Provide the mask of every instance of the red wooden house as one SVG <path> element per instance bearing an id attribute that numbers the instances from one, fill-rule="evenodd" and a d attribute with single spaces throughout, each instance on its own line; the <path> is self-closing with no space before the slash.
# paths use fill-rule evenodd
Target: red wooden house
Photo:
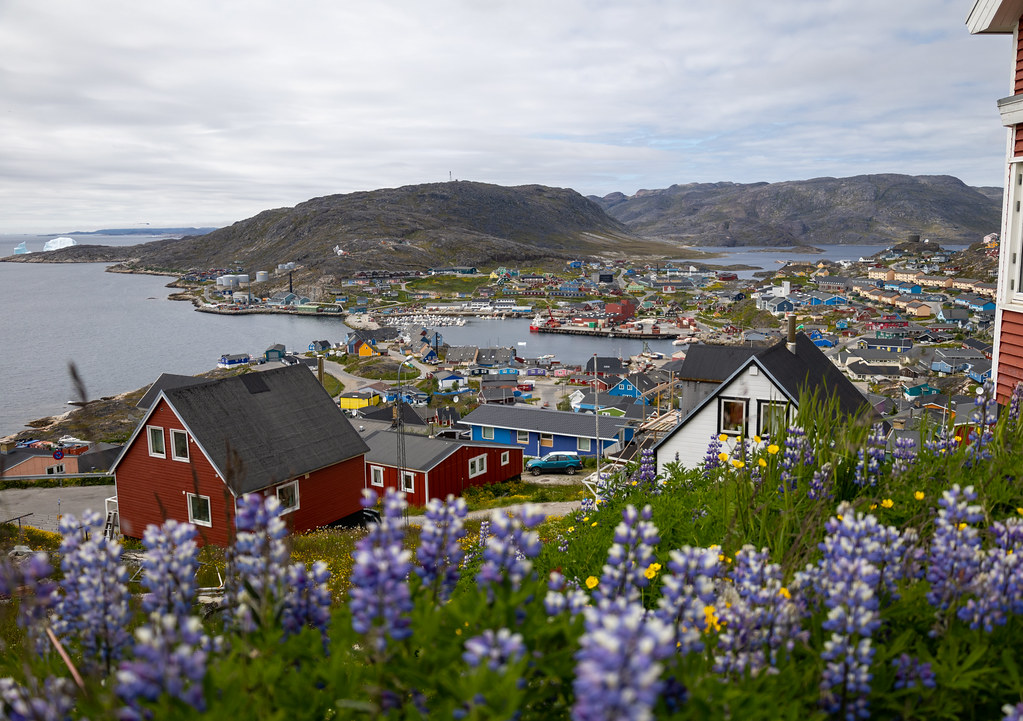
<path id="1" fill-rule="evenodd" d="M 195 523 L 204 542 L 225 546 L 234 533 L 234 513 L 236 500 L 246 493 L 276 494 L 284 509 L 284 516 L 294 533 L 329 524 L 359 511 L 365 475 L 364 456 L 368 448 L 346 417 L 306 367 L 299 365 L 237 376 L 187 387 L 166 389 L 159 394 L 113 466 L 121 534 L 140 539 L 148 524 L 158 524 L 169 518 Z"/>
<path id="2" fill-rule="evenodd" d="M 389 487 L 404 491 L 410 505 L 424 505 L 432 498 L 445 499 L 449 493 L 457 497 L 467 488 L 502 482 L 520 476 L 523 466 L 522 448 L 505 445 L 442 439 L 404 433 L 403 440 L 405 460 L 401 465 L 401 480 L 399 481 L 398 434 L 390 431 L 377 431 L 364 437 L 369 449 L 366 455 L 365 484 L 380 495 Z"/>
<path id="3" fill-rule="evenodd" d="M 1001 119 L 1008 133 L 996 307 L 993 364 L 993 378 L 999 403 L 1007 403 L 1016 385 L 1023 381 L 1023 98 L 1023 0 L 976 0 L 966 21 L 970 33 L 1004 34 L 1013 36 L 1012 53 L 1006 55 L 1006 77 L 1012 79 L 1009 95 L 996 101 Z"/>

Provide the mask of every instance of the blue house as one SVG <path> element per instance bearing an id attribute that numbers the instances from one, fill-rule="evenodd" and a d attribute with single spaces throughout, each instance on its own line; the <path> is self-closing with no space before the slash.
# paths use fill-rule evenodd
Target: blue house
<path id="1" fill-rule="evenodd" d="M 557 451 L 577 452 L 580 456 L 595 456 L 599 444 L 602 451 L 613 445 L 629 443 L 636 431 L 630 422 L 619 418 L 544 409 L 523 405 L 483 404 L 462 419 L 462 423 L 471 427 L 471 440 L 493 442 L 521 448 L 524 455 L 538 457 Z"/>
<path id="2" fill-rule="evenodd" d="M 268 347 L 264 352 L 263 356 L 265 361 L 269 362 L 274 361 L 280 361 L 286 356 L 286 347 L 282 344 L 275 344 Z"/>
<path id="3" fill-rule="evenodd" d="M 249 354 L 244 353 L 242 354 L 228 354 L 222 355 L 218 363 L 218 367 L 223 368 L 228 368 L 235 367 L 251 363 L 251 358 Z"/>
<path id="4" fill-rule="evenodd" d="M 970 364 L 967 374 L 969 378 L 978 383 L 983 383 L 991 379 L 992 371 L 992 362 L 986 359 L 976 361 Z"/>

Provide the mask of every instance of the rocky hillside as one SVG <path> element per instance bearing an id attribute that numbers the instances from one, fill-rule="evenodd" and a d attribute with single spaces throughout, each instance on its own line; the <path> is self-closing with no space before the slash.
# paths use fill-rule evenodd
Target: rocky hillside
<path id="1" fill-rule="evenodd" d="M 123 260 L 129 269 L 178 270 L 235 266 L 236 262 L 246 269 L 274 269 L 277 264 L 293 260 L 306 270 L 324 275 L 341 274 L 367 269 L 421 269 L 449 265 L 491 266 L 500 263 L 527 263 L 534 260 L 587 256 L 664 255 L 671 247 L 657 241 L 645 241 L 604 213 L 599 205 L 571 190 L 534 185 L 510 187 L 459 181 L 313 198 L 294 207 L 271 210 L 204 235 L 157 241 L 125 248 L 107 249 L 102 260 Z M 48 261 L 91 259 L 98 251 L 79 246 L 45 254 Z M 26 261 L 38 260 L 34 255 L 17 257 Z"/>
<path id="2" fill-rule="evenodd" d="M 675 185 L 663 190 L 642 190 L 630 197 L 617 192 L 595 200 L 612 216 L 640 235 L 669 239 L 696 246 L 781 246 L 862 243 L 885 243 L 915 234 L 937 242 L 970 243 L 1000 228 L 1001 188 L 971 188 L 954 177 L 884 174 L 770 183 L 739 184 L 730 182 Z"/>

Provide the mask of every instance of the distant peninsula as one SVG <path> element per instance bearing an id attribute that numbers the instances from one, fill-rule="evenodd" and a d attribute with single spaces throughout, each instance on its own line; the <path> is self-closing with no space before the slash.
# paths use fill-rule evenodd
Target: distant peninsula
<path id="1" fill-rule="evenodd" d="M 75 231 L 59 234 L 68 236 L 79 235 L 131 236 L 136 235 L 142 236 L 161 235 L 202 235 L 218 229 L 214 227 L 161 227 L 157 228 L 149 227 L 142 228 L 113 228 L 90 231 Z"/>

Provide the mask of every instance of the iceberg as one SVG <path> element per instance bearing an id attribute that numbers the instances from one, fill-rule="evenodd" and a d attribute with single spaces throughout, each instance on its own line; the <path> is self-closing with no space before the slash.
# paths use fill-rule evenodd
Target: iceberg
<path id="1" fill-rule="evenodd" d="M 60 249 L 76 245 L 76 242 L 73 238 L 62 236 L 46 241 L 43 247 L 43 251 L 48 251 Z"/>
<path id="2" fill-rule="evenodd" d="M 14 254 L 16 255 L 23 254 L 27 254 L 31 252 L 26 248 L 26 242 L 22 242 L 14 248 Z"/>

